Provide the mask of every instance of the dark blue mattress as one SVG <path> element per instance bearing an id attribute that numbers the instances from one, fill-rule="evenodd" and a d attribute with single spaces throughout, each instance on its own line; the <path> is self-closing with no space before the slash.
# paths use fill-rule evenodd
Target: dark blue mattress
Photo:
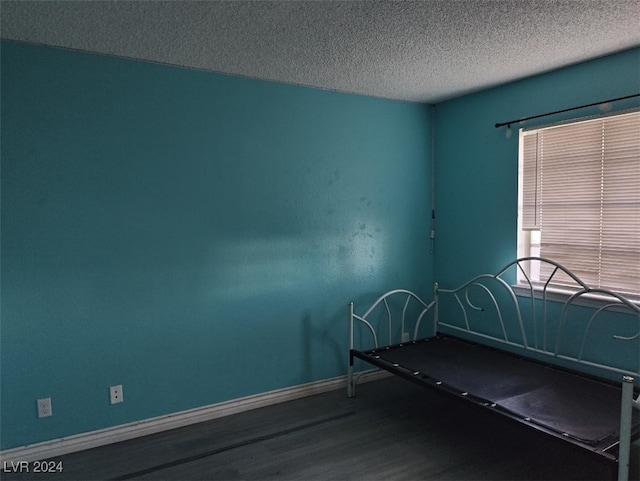
<path id="1" fill-rule="evenodd" d="M 544 431 L 606 455 L 612 449 L 617 449 L 620 418 L 621 388 L 619 384 L 525 358 L 486 346 L 449 336 L 438 336 L 406 344 L 367 351 L 352 351 L 352 355 L 419 383 L 443 390 L 499 412 Z M 636 439 L 640 429 L 640 421 L 636 412 L 634 416 L 632 431 Z"/>

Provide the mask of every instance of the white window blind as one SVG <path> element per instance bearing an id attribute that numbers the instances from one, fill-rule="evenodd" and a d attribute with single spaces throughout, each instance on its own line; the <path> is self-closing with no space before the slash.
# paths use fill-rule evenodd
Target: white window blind
<path id="1" fill-rule="evenodd" d="M 522 200 L 521 225 L 523 230 L 540 231 L 540 256 L 554 260 L 566 266 L 591 286 L 640 295 L 640 112 L 633 112 L 521 132 L 521 196 Z"/>

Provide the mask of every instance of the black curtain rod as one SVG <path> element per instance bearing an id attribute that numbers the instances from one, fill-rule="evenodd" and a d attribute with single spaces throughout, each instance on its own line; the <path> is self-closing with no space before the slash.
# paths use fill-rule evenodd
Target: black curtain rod
<path id="1" fill-rule="evenodd" d="M 503 126 L 511 126 L 511 124 L 522 122 L 529 120 L 538 118 L 557 114 L 590 107 L 606 103 L 624 100 L 636 97 L 640 97 L 640 93 L 603 101 L 580 106 L 537 115 L 528 117 L 495 124 L 495 128 L 499 128 Z"/>

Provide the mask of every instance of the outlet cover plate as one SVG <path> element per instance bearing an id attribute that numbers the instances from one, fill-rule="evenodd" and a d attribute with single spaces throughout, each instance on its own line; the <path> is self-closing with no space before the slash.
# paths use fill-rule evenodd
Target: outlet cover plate
<path id="1" fill-rule="evenodd" d="M 113 404 L 122 403 L 123 401 L 123 392 L 122 385 L 117 385 L 115 386 L 111 386 L 110 389 L 110 403 Z"/>
<path id="2" fill-rule="evenodd" d="M 52 416 L 52 409 L 51 398 L 37 399 L 37 404 L 38 418 L 40 418 Z"/>

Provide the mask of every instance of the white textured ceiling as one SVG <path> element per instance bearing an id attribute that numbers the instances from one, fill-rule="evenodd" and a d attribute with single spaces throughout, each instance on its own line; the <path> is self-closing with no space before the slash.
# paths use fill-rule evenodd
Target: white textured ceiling
<path id="1" fill-rule="evenodd" d="M 497 0 L 352 1 L 24 1 L 1 0 L 0 7 L 2 38 L 81 50 L 276 81 L 380 97 L 432 103 L 640 45 L 640 0 Z"/>

